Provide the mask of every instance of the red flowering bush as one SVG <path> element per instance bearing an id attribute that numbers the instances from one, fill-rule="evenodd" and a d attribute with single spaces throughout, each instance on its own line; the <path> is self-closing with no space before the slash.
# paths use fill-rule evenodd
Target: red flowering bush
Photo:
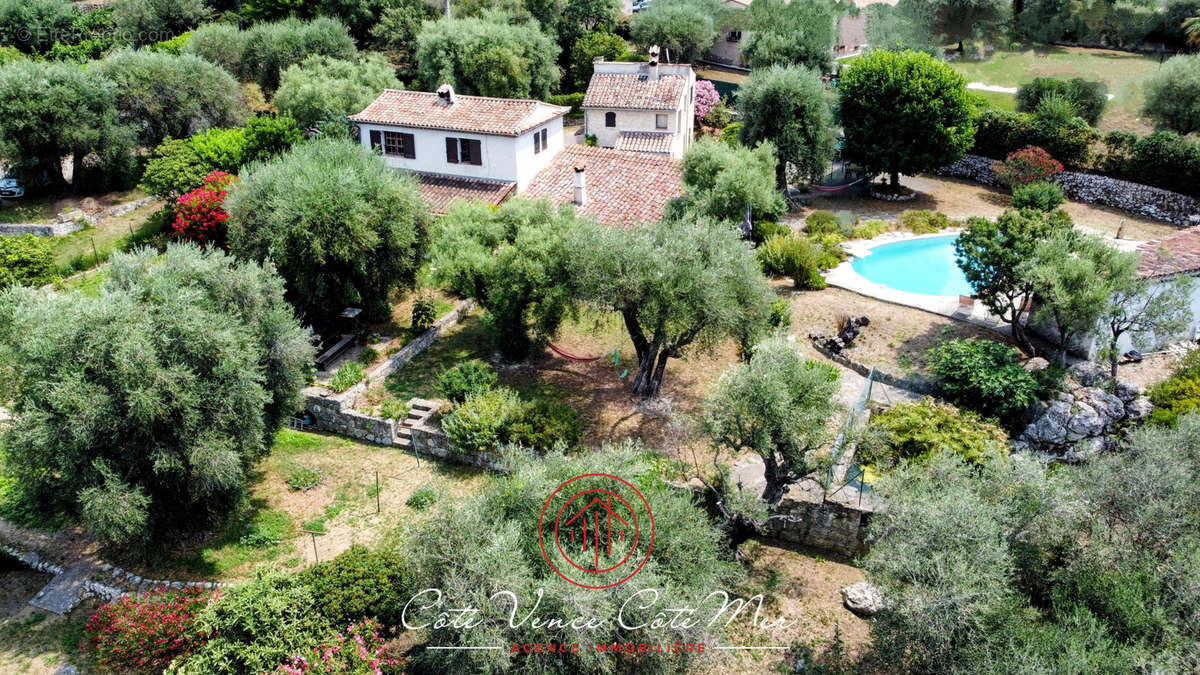
<path id="1" fill-rule="evenodd" d="M 115 602 L 101 606 L 89 620 L 84 631 L 84 648 L 90 648 L 99 662 L 119 670 L 146 672 L 160 672 L 176 657 L 187 654 L 206 641 L 210 637 L 194 630 L 194 618 L 210 601 L 220 597 L 218 593 L 194 587 L 181 590 L 159 589 L 138 598 L 128 595 Z"/>
<path id="2" fill-rule="evenodd" d="M 1049 181 L 1054 174 L 1063 171 L 1063 165 L 1052 157 L 1046 150 L 1035 146 L 1031 146 L 1010 153 L 1003 162 L 998 162 L 995 166 L 995 170 L 999 178 L 1011 187 L 1017 187 L 1040 181 Z"/>
<path id="3" fill-rule="evenodd" d="M 717 104 L 720 100 L 720 96 L 712 82 L 708 80 L 697 79 L 694 91 L 695 109 L 695 114 L 697 118 L 703 120 L 708 114 Z"/>
<path id="4" fill-rule="evenodd" d="M 276 670 L 277 675 L 322 675 L 334 673 L 353 675 L 382 675 L 400 672 L 398 659 L 388 657 L 385 653 L 384 641 L 380 634 L 380 625 L 371 619 L 362 622 L 349 625 L 345 634 L 338 633 L 333 641 L 314 647 L 312 657 L 293 656 Z"/>
<path id="5" fill-rule="evenodd" d="M 204 185 L 177 198 L 173 228 L 177 238 L 191 241 L 207 246 L 226 247 L 228 213 L 223 208 L 229 185 L 236 180 L 236 176 L 220 171 L 214 171 L 206 175 Z"/>

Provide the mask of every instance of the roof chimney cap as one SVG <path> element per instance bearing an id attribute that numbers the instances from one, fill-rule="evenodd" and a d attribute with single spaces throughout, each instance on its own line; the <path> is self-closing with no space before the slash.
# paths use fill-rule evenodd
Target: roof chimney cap
<path id="1" fill-rule="evenodd" d="M 652 45 L 648 50 L 649 58 L 649 62 L 651 66 L 657 66 L 659 61 L 660 49 L 658 45 Z"/>
<path id="2" fill-rule="evenodd" d="M 443 83 L 436 91 L 440 103 L 449 106 L 455 104 L 455 94 L 452 86 L 448 83 Z"/>

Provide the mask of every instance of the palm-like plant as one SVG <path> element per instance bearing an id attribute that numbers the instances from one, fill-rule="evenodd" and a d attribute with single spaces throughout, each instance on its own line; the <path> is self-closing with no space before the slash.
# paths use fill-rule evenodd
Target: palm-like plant
<path id="1" fill-rule="evenodd" d="M 1182 25 L 1189 43 L 1194 44 L 1200 44 L 1200 16 L 1196 16 L 1184 20 Z"/>

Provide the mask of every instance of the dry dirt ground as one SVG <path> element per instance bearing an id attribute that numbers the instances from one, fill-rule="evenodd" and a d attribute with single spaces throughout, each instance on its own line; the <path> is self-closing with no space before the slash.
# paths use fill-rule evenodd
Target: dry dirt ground
<path id="1" fill-rule="evenodd" d="M 920 193 L 915 200 L 904 202 L 889 202 L 858 194 L 812 197 L 810 206 L 795 214 L 791 214 L 792 219 L 801 219 L 813 210 L 849 211 L 861 220 L 874 219 L 894 220 L 902 211 L 912 209 L 940 210 L 953 220 L 962 220 L 974 216 L 994 218 L 1009 207 L 1011 195 L 1004 191 L 962 180 L 923 175 L 919 176 L 902 176 L 901 184 Z M 1114 235 L 1120 231 L 1122 237 L 1142 241 L 1159 238 L 1178 231 L 1176 227 L 1160 222 L 1138 217 L 1118 210 L 1068 201 L 1064 206 L 1077 225 L 1103 234 Z"/>
<path id="2" fill-rule="evenodd" d="M 22 568 L 8 569 L 0 567 L 0 672 L 7 674 L 26 673 L 37 675 L 49 675 L 64 665 L 72 662 L 81 663 L 75 644 L 87 619 L 94 610 L 96 605 L 85 601 L 67 617 L 62 617 L 39 610 L 28 603 L 35 593 L 51 579 L 51 575 Z"/>

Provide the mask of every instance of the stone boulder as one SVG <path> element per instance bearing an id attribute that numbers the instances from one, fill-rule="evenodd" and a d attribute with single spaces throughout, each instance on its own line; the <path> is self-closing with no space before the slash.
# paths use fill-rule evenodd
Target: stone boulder
<path id="1" fill-rule="evenodd" d="M 1112 381 L 1107 368 L 1101 364 L 1085 362 L 1070 366 L 1063 389 L 1051 401 L 1034 406 L 1032 422 L 1012 441 L 1013 452 L 1033 452 L 1057 456 L 1067 461 L 1084 461 L 1098 453 L 1115 449 L 1114 435 L 1123 427 L 1139 424 L 1152 412 L 1153 407 L 1137 385 L 1120 380 Z"/>
<path id="2" fill-rule="evenodd" d="M 857 615 L 864 617 L 869 617 L 884 609 L 885 603 L 882 593 L 878 587 L 864 581 L 842 588 L 841 593 L 844 606 L 849 610 Z"/>

